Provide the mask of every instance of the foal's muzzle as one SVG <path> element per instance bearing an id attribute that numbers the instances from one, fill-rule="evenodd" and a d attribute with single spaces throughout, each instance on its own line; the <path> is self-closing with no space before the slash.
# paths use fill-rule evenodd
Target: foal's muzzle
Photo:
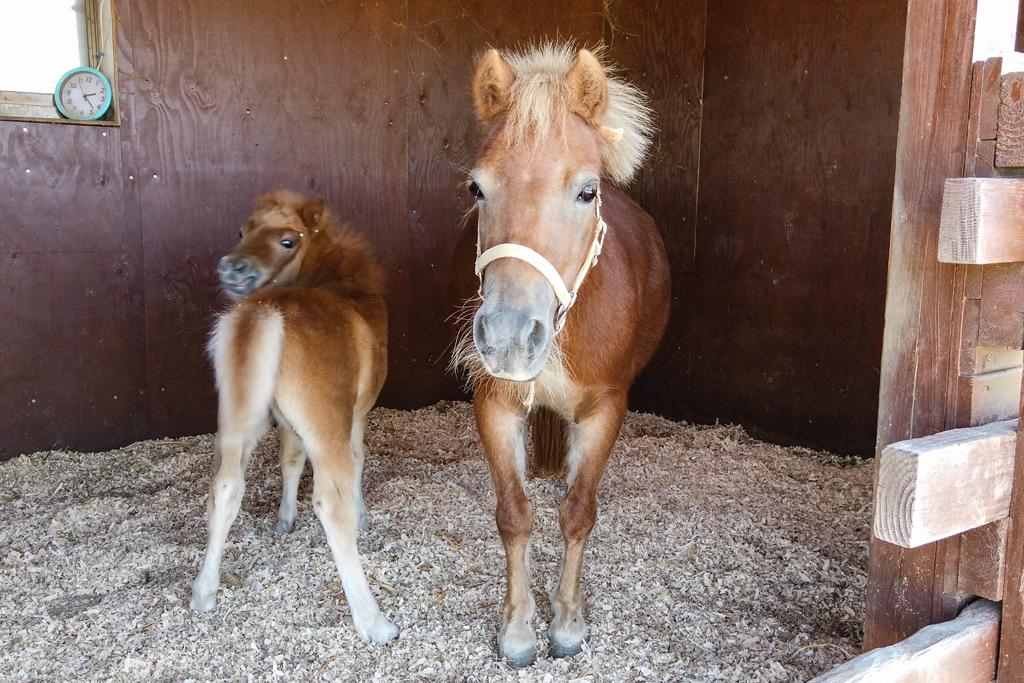
<path id="1" fill-rule="evenodd" d="M 222 285 L 227 292 L 235 296 L 244 296 L 250 293 L 255 289 L 260 276 L 260 270 L 250 258 L 245 256 L 237 256 L 229 254 L 221 259 L 218 265 L 218 276 Z"/>
<path id="2" fill-rule="evenodd" d="M 496 378 L 514 381 L 532 381 L 538 376 L 546 363 L 552 346 L 553 332 L 550 320 L 539 318 L 525 311 L 490 307 L 485 303 L 478 311 L 474 318 L 473 332 L 474 342 L 486 371 Z"/>

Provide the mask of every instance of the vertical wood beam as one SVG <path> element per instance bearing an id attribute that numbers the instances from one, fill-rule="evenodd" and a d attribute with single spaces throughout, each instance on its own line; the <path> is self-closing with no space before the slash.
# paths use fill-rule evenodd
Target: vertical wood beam
<path id="1" fill-rule="evenodd" d="M 1005 578 L 1003 593 L 1003 616 L 1001 630 L 997 681 L 1001 683 L 1018 683 L 1024 680 L 1024 440 L 1019 440 L 1017 444 L 1007 541 L 1007 560 L 1004 574 Z M 1024 391 L 1022 391 L 1020 404 L 1024 407 Z"/>
<path id="2" fill-rule="evenodd" d="M 1015 50 L 1018 52 L 1024 52 L 1024 0 L 1020 0 L 1020 7 L 1018 13 L 1017 30 Z"/>
<path id="3" fill-rule="evenodd" d="M 896 441 L 936 433 L 952 425 L 959 354 L 965 271 L 937 261 L 937 245 L 943 181 L 962 172 L 964 163 L 972 66 L 971 56 L 977 4 L 975 0 L 909 0 L 903 83 L 898 137 L 885 330 L 883 342 L 877 450 Z M 955 589 L 957 539 L 905 550 L 874 538 L 871 543 L 865 621 L 865 650 L 900 641 L 926 625 L 951 617 L 960 603 L 945 597 L 949 588 Z"/>

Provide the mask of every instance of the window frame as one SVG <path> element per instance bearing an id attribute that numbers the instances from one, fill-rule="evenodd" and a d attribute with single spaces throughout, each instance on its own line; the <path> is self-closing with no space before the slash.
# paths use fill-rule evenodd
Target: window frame
<path id="1" fill-rule="evenodd" d="M 112 103 L 106 119 L 92 121 L 80 121 L 61 117 L 53 101 L 53 93 L 43 93 L 0 90 L 0 120 L 39 122 L 79 125 L 104 126 L 120 126 L 120 110 L 115 32 L 115 0 L 83 0 L 85 9 L 86 37 L 88 54 L 95 56 L 99 51 L 104 54 L 98 69 L 110 82 L 112 90 Z M 91 67 L 96 68 L 95 63 L 90 63 Z"/>

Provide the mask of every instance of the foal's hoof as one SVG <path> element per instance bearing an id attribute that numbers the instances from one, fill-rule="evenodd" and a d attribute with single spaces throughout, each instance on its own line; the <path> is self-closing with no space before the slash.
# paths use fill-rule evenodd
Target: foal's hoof
<path id="1" fill-rule="evenodd" d="M 285 534 L 289 533 L 293 530 L 294 526 L 294 520 L 290 521 L 282 519 L 278 519 L 273 528 L 274 532 L 281 534 Z"/>
<path id="2" fill-rule="evenodd" d="M 216 590 L 210 593 L 202 592 L 198 590 L 193 590 L 192 596 L 189 605 L 192 610 L 202 613 L 208 613 L 214 610 L 216 606 Z"/>
<path id="3" fill-rule="evenodd" d="M 388 619 L 382 613 L 375 617 L 371 623 L 361 628 L 357 626 L 357 630 L 363 639 L 377 644 L 384 644 L 395 640 L 399 634 L 399 628 Z"/>
<path id="4" fill-rule="evenodd" d="M 552 638 L 549 645 L 549 653 L 552 658 L 566 658 L 575 656 L 581 652 L 585 641 L 581 640 L 574 643 L 564 643 Z"/>

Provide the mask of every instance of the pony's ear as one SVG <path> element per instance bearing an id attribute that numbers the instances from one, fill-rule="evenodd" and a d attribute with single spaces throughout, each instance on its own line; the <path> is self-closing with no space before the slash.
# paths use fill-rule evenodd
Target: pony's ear
<path id="1" fill-rule="evenodd" d="M 478 62 L 472 85 L 473 100 L 477 115 L 481 121 L 489 122 L 502 113 L 508 106 L 510 89 L 515 79 L 515 73 L 496 49 L 492 48 L 485 53 Z"/>
<path id="2" fill-rule="evenodd" d="M 580 116 L 589 124 L 595 127 L 599 125 L 608 103 L 608 94 L 607 77 L 603 67 L 595 55 L 587 50 L 581 49 L 566 75 L 570 88 L 570 105 L 573 111 Z"/>
<path id="3" fill-rule="evenodd" d="M 273 193 L 264 193 L 257 198 L 256 203 L 256 207 L 258 210 L 263 209 L 267 209 L 277 205 L 278 201 Z"/>
<path id="4" fill-rule="evenodd" d="M 305 225 L 310 228 L 318 227 L 324 210 L 324 202 L 322 197 L 318 196 L 307 202 L 300 208 L 299 213 Z"/>

